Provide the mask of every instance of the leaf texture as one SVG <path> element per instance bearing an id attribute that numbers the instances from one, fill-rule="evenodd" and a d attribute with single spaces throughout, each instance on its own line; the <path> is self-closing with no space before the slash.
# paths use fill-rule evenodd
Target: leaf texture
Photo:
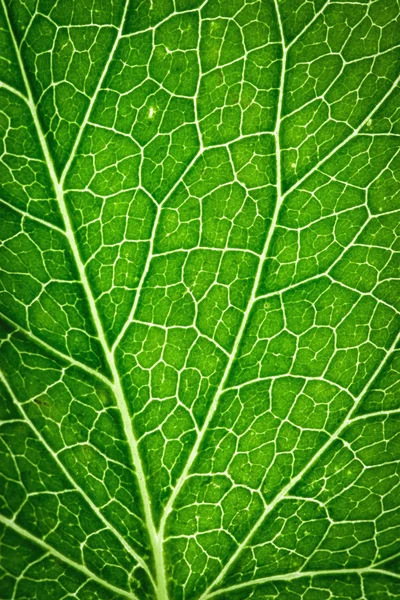
<path id="1" fill-rule="evenodd" d="M 399 425 L 400 365 L 400 220 L 400 8 L 398 0 L 0 0 L 0 257 L 1 273 L 0 296 L 0 599 L 18 600 L 383 600 L 400 598 L 400 429 Z"/>

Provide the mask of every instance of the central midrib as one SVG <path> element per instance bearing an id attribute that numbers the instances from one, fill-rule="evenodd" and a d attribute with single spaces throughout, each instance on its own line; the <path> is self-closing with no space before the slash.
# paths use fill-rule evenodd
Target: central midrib
<path id="1" fill-rule="evenodd" d="M 65 227 L 65 234 L 78 270 L 81 282 L 85 292 L 98 338 L 103 349 L 113 380 L 110 386 L 113 390 L 122 419 L 124 430 L 130 450 L 132 460 L 137 477 L 145 515 L 145 520 L 155 561 L 157 593 L 159 600 L 168 600 L 165 578 L 164 568 L 157 559 L 160 554 L 159 548 L 160 544 L 151 514 L 151 503 L 146 484 L 143 468 L 131 424 L 128 410 L 113 352 L 108 347 L 97 308 L 85 271 L 76 242 L 64 195 L 64 183 L 82 137 L 83 132 L 99 90 L 101 87 L 121 36 L 126 16 L 129 0 L 126 0 L 121 23 L 109 57 L 89 105 L 69 158 L 60 177 L 57 177 L 54 165 L 37 112 L 30 84 L 8 16 L 8 12 L 2 0 L 4 9 L 15 48 L 22 75 L 28 93 L 27 102 L 30 109 L 48 170 L 63 219 Z M 154 581 L 149 570 L 147 569 L 148 574 L 154 586 Z"/>
<path id="2" fill-rule="evenodd" d="M 274 212 L 254 279 L 251 295 L 246 309 L 230 356 L 203 426 L 196 440 L 184 469 L 173 490 L 162 515 L 159 530 L 155 526 L 151 506 L 151 499 L 147 489 L 145 475 L 136 439 L 134 435 L 126 399 L 115 359 L 115 350 L 123 336 L 135 311 L 153 253 L 152 248 L 156 228 L 161 210 L 159 206 L 152 233 L 150 247 L 145 269 L 136 293 L 135 301 L 129 318 L 112 349 L 108 346 L 94 298 L 76 242 L 64 195 L 64 184 L 81 139 L 91 111 L 121 36 L 129 2 L 126 0 L 122 21 L 111 52 L 95 91 L 90 102 L 72 151 L 60 178 L 57 177 L 53 163 L 38 116 L 27 75 L 17 47 L 17 55 L 28 94 L 28 102 L 36 128 L 66 228 L 66 234 L 89 305 L 98 337 L 106 357 L 113 379 L 111 384 L 122 419 L 125 433 L 129 446 L 143 503 L 146 525 L 149 535 L 155 563 L 156 579 L 155 584 L 158 600 L 168 600 L 168 596 L 163 549 L 164 532 L 167 519 L 197 455 L 199 448 L 217 407 L 221 395 L 224 391 L 228 377 L 249 320 L 251 311 L 257 299 L 257 291 L 262 273 L 263 264 L 268 254 L 283 199 L 291 192 L 293 188 L 282 194 L 282 178 L 280 140 L 280 128 L 282 117 L 282 105 L 287 53 L 285 46 L 281 21 L 276 0 L 274 0 L 280 32 L 283 52 L 276 123 L 273 135 L 275 139 L 277 197 Z M 349 140 L 348 137 L 317 164 L 313 171 Z M 220 580 L 226 569 L 223 570 L 210 587 L 213 588 Z M 307 174 L 295 184 L 295 188 L 311 174 Z M 352 133 L 352 136 L 359 132 L 365 121 Z M 203 151 L 200 150 L 188 167 L 194 162 Z M 170 191 L 168 197 L 176 187 L 177 182 Z M 9 23 L 11 35 L 13 29 Z M 380 106 L 388 94 L 385 94 Z M 6 16 L 8 11 L 4 5 Z"/>

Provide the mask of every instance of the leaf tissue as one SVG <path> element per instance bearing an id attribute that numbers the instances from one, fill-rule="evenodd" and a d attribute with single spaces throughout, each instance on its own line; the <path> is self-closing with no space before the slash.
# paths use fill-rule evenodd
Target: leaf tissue
<path id="1" fill-rule="evenodd" d="M 399 0 L 0 0 L 0 315 L 0 599 L 7 600 L 400 600 L 400 9 Z"/>

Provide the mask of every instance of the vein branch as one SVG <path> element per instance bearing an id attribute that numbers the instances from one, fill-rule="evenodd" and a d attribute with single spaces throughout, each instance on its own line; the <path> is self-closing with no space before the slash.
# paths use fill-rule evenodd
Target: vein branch
<path id="1" fill-rule="evenodd" d="M 146 572 L 150 579 L 152 579 L 152 575 L 147 565 L 139 554 L 133 550 L 120 533 L 113 527 L 86 493 L 76 482 L 65 467 L 55 452 L 54 452 L 28 415 L 22 403 L 19 402 L 4 373 L 0 369 L 0 379 L 3 383 L 15 404 L 23 415 L 26 422 L 55 461 L 62 472 L 71 484 L 84 498 L 98 518 L 103 522 L 105 526 L 109 528 L 119 540 L 127 552 L 133 556 L 138 563 Z"/>
<path id="2" fill-rule="evenodd" d="M 98 92 L 101 87 L 121 36 L 130 0 L 126 0 L 122 20 L 109 57 L 89 105 L 69 159 L 59 180 L 52 159 L 38 115 L 32 92 L 26 71 L 18 49 L 4 0 L 1 0 L 7 16 L 8 24 L 15 48 L 28 96 L 27 102 L 36 128 L 51 180 L 55 190 L 60 209 L 65 225 L 65 234 L 68 240 L 79 274 L 80 279 L 89 305 L 96 331 L 110 369 L 113 378 L 112 387 L 122 419 L 125 434 L 129 445 L 132 461 L 137 478 L 142 501 L 146 524 L 154 556 L 158 556 L 159 541 L 153 521 L 151 509 L 151 501 L 147 488 L 143 467 L 141 461 L 137 443 L 134 435 L 128 408 L 113 353 L 108 346 L 96 304 L 85 270 L 75 238 L 73 227 L 66 203 L 63 188 L 66 176 L 70 167 L 82 137 L 85 126 L 88 120 Z M 163 600 L 167 598 L 166 584 L 163 567 L 155 557 L 157 576 L 157 591 L 159 599 Z"/>
<path id="3" fill-rule="evenodd" d="M 11 529 L 20 535 L 44 549 L 50 554 L 59 560 L 84 574 L 89 579 L 93 580 L 114 593 L 125 597 L 131 600 L 140 600 L 133 592 L 129 592 L 116 586 L 101 578 L 94 573 L 86 566 L 78 563 L 68 557 L 57 550 L 45 541 L 38 538 L 12 520 L 0 514 L 0 523 Z"/>
<path id="4" fill-rule="evenodd" d="M 355 413 L 360 403 L 370 386 L 385 364 L 388 358 L 395 349 L 400 341 L 400 331 L 377 368 L 372 374 L 357 398 L 355 400 L 352 408 L 341 424 L 325 443 L 318 450 L 310 461 L 281 491 L 264 510 L 259 518 L 251 529 L 246 537 L 237 548 L 218 576 L 201 597 L 200 600 L 204 600 L 209 597 L 212 589 L 221 582 L 228 571 L 245 547 L 250 543 L 251 539 L 263 522 L 268 514 L 272 512 L 279 502 L 281 502 L 295 486 L 316 463 L 334 441 L 338 439 L 344 430 L 353 422 Z"/>
<path id="5" fill-rule="evenodd" d="M 173 506 L 190 472 L 200 447 L 217 408 L 221 396 L 225 389 L 235 359 L 249 321 L 253 305 L 257 298 L 257 292 L 261 278 L 264 262 L 269 250 L 273 234 L 283 199 L 281 192 L 282 188 L 280 153 L 280 128 L 282 111 L 284 80 L 286 67 L 287 51 L 284 42 L 282 27 L 281 26 L 282 54 L 281 77 L 277 110 L 276 122 L 273 134 L 275 141 L 276 169 L 276 190 L 277 196 L 273 216 L 259 260 L 249 301 L 246 309 L 223 375 L 203 425 L 192 449 L 184 469 L 165 507 L 160 523 L 160 531 L 163 536 L 168 515 L 172 512 Z"/>
<path id="6" fill-rule="evenodd" d="M 400 575 L 383 569 L 375 568 L 372 565 L 364 568 L 350 568 L 315 571 L 302 571 L 277 575 L 273 575 L 219 589 L 209 594 L 207 598 L 214 598 L 221 594 L 225 594 L 231 592 L 252 586 L 256 586 L 271 582 L 282 581 L 290 581 L 302 578 L 312 578 L 317 577 L 332 576 L 336 575 L 341 577 L 352 574 L 361 576 L 374 574 L 378 573 L 398 579 L 400 579 Z"/>
<path id="7" fill-rule="evenodd" d="M 374 106 L 373 110 L 371 110 L 354 130 L 325 156 L 320 160 L 306 173 L 295 183 L 288 189 L 284 193 L 282 197 L 283 199 L 296 189 L 300 187 L 311 175 L 320 169 L 322 165 L 326 164 L 337 152 L 358 135 L 361 133 L 363 128 L 379 109 L 400 83 L 400 74 L 395 80 L 388 90 Z M 365 133 L 366 137 L 371 134 Z"/>
<path id="8" fill-rule="evenodd" d="M 105 376 L 101 373 L 68 355 L 54 348 L 43 340 L 39 338 L 29 330 L 24 328 L 14 321 L 8 316 L 3 313 L 0 313 L 0 319 L 7 323 L 11 326 L 15 328 L 15 330 L 25 336 L 35 344 L 42 348 L 51 354 L 56 356 L 61 360 L 68 363 L 70 367 L 75 367 L 86 372 L 93 377 L 100 380 L 109 387 L 112 387 L 112 382 Z"/>

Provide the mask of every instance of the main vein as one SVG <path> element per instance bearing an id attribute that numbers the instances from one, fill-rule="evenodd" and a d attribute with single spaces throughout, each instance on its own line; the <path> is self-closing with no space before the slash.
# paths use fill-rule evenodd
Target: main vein
<path id="1" fill-rule="evenodd" d="M 97 334 L 104 351 L 113 379 L 112 386 L 121 415 L 139 485 L 144 507 L 146 524 L 149 534 L 156 566 L 156 587 L 158 600 L 167 600 L 168 596 L 162 547 L 166 522 L 177 498 L 190 472 L 202 442 L 217 408 L 221 395 L 225 391 L 230 372 L 250 318 L 251 312 L 256 300 L 264 262 L 268 254 L 283 200 L 292 191 L 299 186 L 316 170 L 361 130 L 370 115 L 345 139 L 285 193 L 282 192 L 282 178 L 280 136 L 286 63 L 288 49 L 285 45 L 282 23 L 279 15 L 278 0 L 274 0 L 280 33 L 282 49 L 282 61 L 276 122 L 274 131 L 276 162 L 276 184 L 277 196 L 274 211 L 254 280 L 250 298 L 223 375 L 205 420 L 190 454 L 184 469 L 178 480 L 166 505 L 157 531 L 152 517 L 151 504 L 137 442 L 133 433 L 131 420 L 114 355 L 114 351 L 125 333 L 134 314 L 153 253 L 152 248 L 154 235 L 160 214 L 159 206 L 152 233 L 150 250 L 137 292 L 130 316 L 112 349 L 108 347 L 101 321 L 80 255 L 64 196 L 64 183 L 73 161 L 98 92 L 101 88 L 109 66 L 121 37 L 129 2 L 125 4 L 123 16 L 113 47 L 95 92 L 92 97 L 71 153 L 59 180 L 57 177 L 47 144 L 38 116 L 31 89 L 10 23 L 9 27 L 15 46 L 22 73 L 28 93 L 28 102 L 66 227 L 66 235 L 79 272 L 81 281 L 89 304 Z M 304 470 L 290 482 L 267 508 L 215 580 L 202 597 L 214 595 L 210 590 L 220 582 L 230 566 L 248 542 L 265 517 L 288 492 L 304 474 Z M 337 438 L 350 421 L 354 408 L 339 428 L 314 457 L 307 469 L 320 457 L 332 440 Z M 397 79 L 372 112 L 377 110 L 400 81 Z M 198 153 L 185 171 L 186 172 L 197 158 Z M 170 195 L 183 176 L 183 174 L 168 195 Z M 399 338 L 398 337 L 388 353 L 393 350 Z M 3 5 L 8 20 L 8 14 L 3 0 Z M 354 406 L 365 392 L 365 387 Z"/>
<path id="2" fill-rule="evenodd" d="M 27 73 L 12 29 L 7 9 L 3 0 L 2 1 L 22 75 L 27 91 L 27 103 L 30 109 L 53 186 L 64 222 L 67 237 L 79 274 L 92 316 L 97 335 L 102 347 L 113 378 L 112 387 L 122 419 L 125 434 L 129 445 L 132 461 L 135 469 L 142 501 L 146 525 L 155 561 L 157 593 L 159 600 L 167 600 L 168 598 L 163 564 L 160 564 L 159 539 L 152 516 L 151 507 L 151 501 L 147 488 L 146 481 L 137 443 L 133 431 L 130 416 L 113 352 L 109 349 L 95 301 L 85 270 L 75 238 L 73 227 L 64 196 L 64 183 L 82 137 L 84 129 L 97 95 L 101 88 L 109 66 L 121 37 L 130 0 L 126 0 L 120 26 L 108 59 L 91 100 L 74 144 L 71 154 L 59 179 L 58 179 L 52 159 L 38 115 Z"/>
<path id="3" fill-rule="evenodd" d="M 56 453 L 52 449 L 30 418 L 23 405 L 18 400 L 16 395 L 13 391 L 4 373 L 0 369 L 0 378 L 14 402 L 22 414 L 26 422 L 55 461 L 60 469 L 71 484 L 84 498 L 98 518 L 108 527 L 112 530 L 114 534 L 119 540 L 126 550 L 126 551 L 130 553 L 151 578 L 151 572 L 141 556 L 133 550 L 124 538 L 107 520 L 96 505 L 81 487 L 74 480 Z"/>

